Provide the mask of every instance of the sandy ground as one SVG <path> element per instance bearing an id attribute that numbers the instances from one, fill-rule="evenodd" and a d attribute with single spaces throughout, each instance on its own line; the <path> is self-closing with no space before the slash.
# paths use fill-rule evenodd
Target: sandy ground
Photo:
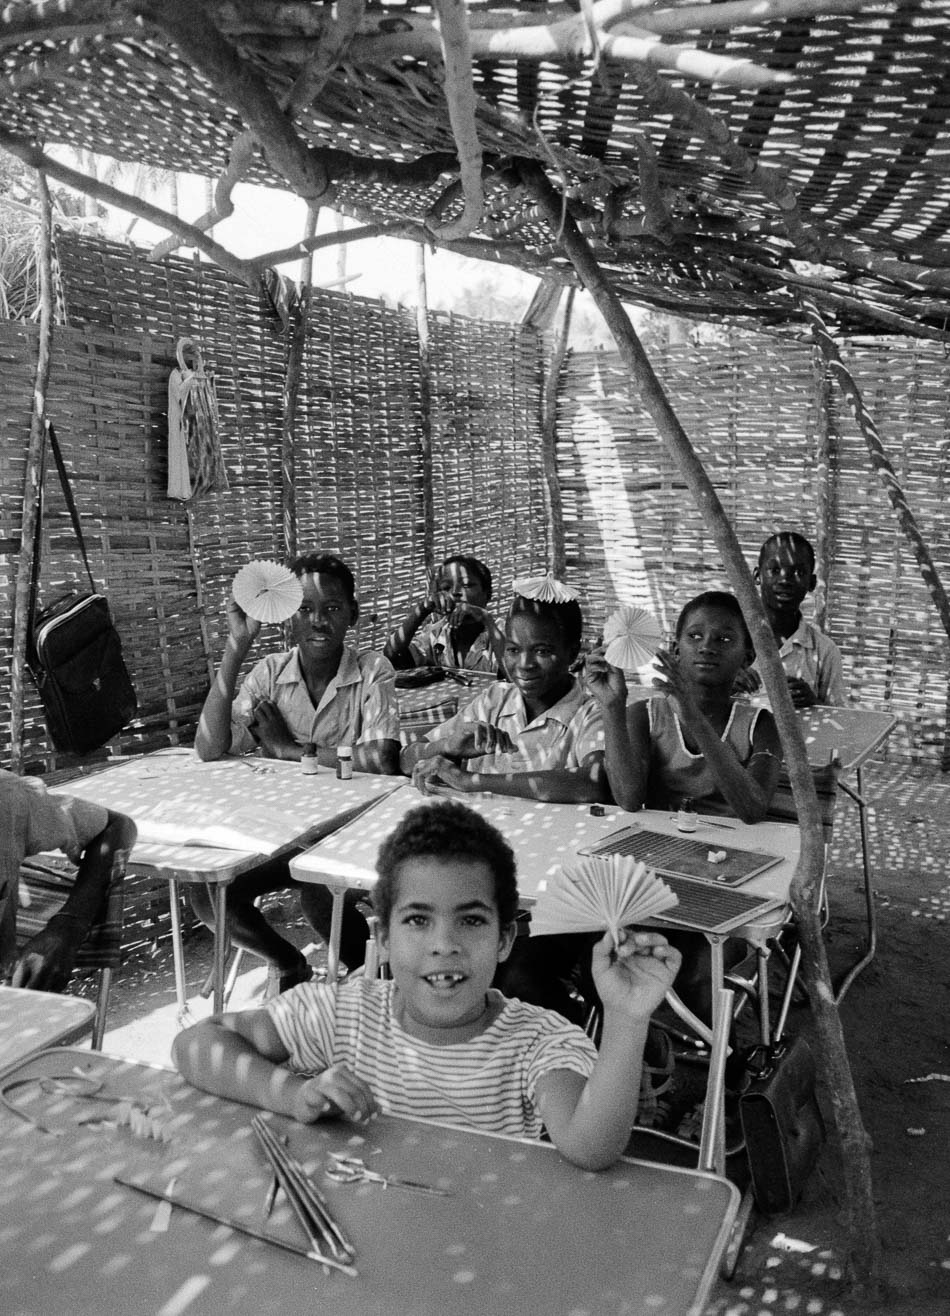
<path id="1" fill-rule="evenodd" d="M 794 1212 L 780 1217 L 754 1218 L 732 1280 L 718 1282 L 703 1316 L 855 1316 L 880 1310 L 894 1316 L 945 1316 L 950 1310 L 950 1098 L 948 926 L 950 919 L 950 781 L 919 776 L 909 769 L 871 764 L 865 779 L 871 800 L 875 898 L 879 923 L 879 950 L 874 961 L 849 990 L 840 1012 L 863 1120 L 872 1144 L 871 1163 L 880 1240 L 884 1294 L 880 1303 L 856 1294 L 844 1280 L 848 1243 L 839 1152 L 828 1091 L 820 1093 L 830 1132 L 816 1170 Z M 154 954 L 142 952 L 132 957 L 117 980 L 105 1046 L 109 1053 L 166 1064 L 178 1023 L 170 949 L 164 945 Z M 851 963 L 864 932 L 864 906 L 856 809 L 844 800 L 839 805 L 830 870 L 831 918 L 826 935 L 833 972 Z M 188 934 L 186 949 L 190 1018 L 210 1013 L 210 1004 L 198 994 L 210 968 L 210 938 L 200 929 Z M 254 1006 L 266 990 L 266 971 L 247 957 L 236 983 L 230 1007 Z M 277 910 L 297 944 L 307 946 L 313 938 L 292 902 Z M 806 1008 L 794 1012 L 792 1028 L 809 1026 Z"/>

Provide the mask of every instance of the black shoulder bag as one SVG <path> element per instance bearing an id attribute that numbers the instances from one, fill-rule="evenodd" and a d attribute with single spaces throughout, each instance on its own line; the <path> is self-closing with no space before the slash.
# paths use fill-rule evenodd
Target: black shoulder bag
<path id="1" fill-rule="evenodd" d="M 57 750 L 82 755 L 104 744 L 132 719 L 138 706 L 135 691 L 123 659 L 120 638 L 113 624 L 107 599 L 96 591 L 76 507 L 54 428 L 46 421 L 46 432 L 91 587 L 90 592 L 68 591 L 41 610 L 37 610 L 42 538 L 43 494 L 46 461 L 45 440 L 41 461 L 29 602 L 28 652 L 27 660 L 41 699 L 50 739 Z"/>

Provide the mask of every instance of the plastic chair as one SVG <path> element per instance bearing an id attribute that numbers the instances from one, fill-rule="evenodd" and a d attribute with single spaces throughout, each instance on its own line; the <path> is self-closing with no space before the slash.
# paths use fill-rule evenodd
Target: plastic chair
<path id="1" fill-rule="evenodd" d="M 124 872 L 120 870 L 111 877 L 102 908 L 76 955 L 73 972 L 93 971 L 99 975 L 92 1029 L 91 1045 L 94 1050 L 102 1050 L 113 972 L 121 966 L 124 910 Z M 17 910 L 17 942 L 20 947 L 38 933 L 63 906 L 71 890 L 75 868 L 68 860 L 45 856 L 26 859 L 20 866 L 21 900 L 26 899 Z"/>

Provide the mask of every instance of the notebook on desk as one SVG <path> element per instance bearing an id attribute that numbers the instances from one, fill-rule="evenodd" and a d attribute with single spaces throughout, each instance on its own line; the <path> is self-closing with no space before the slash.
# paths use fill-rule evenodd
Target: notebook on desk
<path id="1" fill-rule="evenodd" d="M 714 882 L 716 886 L 736 887 L 781 862 L 781 857 L 758 850 L 745 850 L 680 836 L 673 836 L 635 825 L 623 828 L 609 835 L 595 845 L 581 849 L 579 853 L 600 856 L 622 854 L 642 862 L 662 876 L 678 876 Z M 710 855 L 724 856 L 713 861 Z"/>
<path id="2" fill-rule="evenodd" d="M 753 923 L 783 906 L 782 899 L 745 893 L 734 888 L 781 862 L 781 858 L 764 852 L 741 850 L 724 846 L 717 847 L 685 837 L 666 835 L 635 825 L 612 833 L 597 845 L 585 848 L 580 852 L 596 856 L 624 854 L 644 863 L 658 873 L 678 898 L 677 907 L 649 921 L 686 927 L 702 932 L 725 934 L 748 923 Z M 710 852 L 717 852 L 727 857 L 714 864 L 709 861 Z"/>

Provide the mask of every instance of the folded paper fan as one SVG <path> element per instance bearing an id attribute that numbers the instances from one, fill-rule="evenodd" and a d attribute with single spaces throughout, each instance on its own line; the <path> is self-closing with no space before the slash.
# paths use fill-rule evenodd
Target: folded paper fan
<path id="1" fill-rule="evenodd" d="M 557 871 L 540 893 L 531 914 L 531 935 L 608 930 L 617 945 L 621 927 L 643 921 L 676 905 L 679 898 L 651 869 L 627 856 L 617 854 L 608 856 L 590 856 Z"/>
<path id="2" fill-rule="evenodd" d="M 234 579 L 232 592 L 235 600 L 248 616 L 263 623 L 278 623 L 288 620 L 299 607 L 302 599 L 302 586 L 300 580 L 284 566 L 268 560 L 253 560 L 240 569 Z"/>
<path id="3" fill-rule="evenodd" d="M 609 616 L 604 624 L 605 657 L 607 662 L 627 672 L 649 663 L 663 643 L 664 637 L 660 623 L 651 613 L 639 607 L 622 605 Z"/>
<path id="4" fill-rule="evenodd" d="M 571 589 L 549 573 L 541 577 L 519 578 L 513 582 L 513 592 L 522 597 L 546 602 L 563 603 L 576 600 L 577 594 Z"/>

